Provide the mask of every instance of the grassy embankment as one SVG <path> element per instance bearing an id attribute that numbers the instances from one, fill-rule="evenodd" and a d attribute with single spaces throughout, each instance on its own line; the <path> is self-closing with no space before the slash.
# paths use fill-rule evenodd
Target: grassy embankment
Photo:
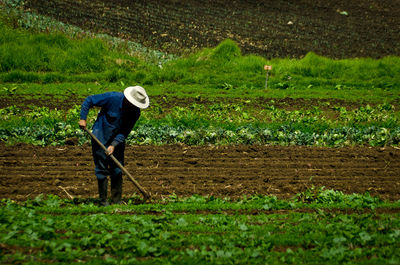
<path id="1" fill-rule="evenodd" d="M 150 95 L 173 95 L 185 97 L 204 95 L 208 97 L 250 97 L 259 97 L 272 98 L 276 97 L 344 99 L 350 101 L 376 103 L 390 102 L 398 98 L 400 81 L 400 59 L 396 57 L 386 57 L 379 60 L 366 58 L 339 60 L 333 60 L 310 53 L 303 59 L 276 59 L 268 61 L 258 56 L 242 56 L 240 50 L 234 42 L 227 40 L 214 49 L 206 49 L 183 58 L 179 58 L 157 65 L 126 53 L 120 49 L 113 49 L 101 39 L 79 37 L 73 40 L 60 33 L 34 33 L 20 29 L 15 30 L 2 23 L 1 27 L 0 52 L 1 56 L 0 81 L 7 87 L 16 86 L 19 93 L 24 94 L 47 93 L 64 95 L 68 98 L 68 93 L 87 94 L 89 89 L 96 93 L 114 89 L 121 90 L 121 81 L 125 84 L 140 84 L 147 87 Z M 265 91 L 265 72 L 263 68 L 265 64 L 272 65 L 273 69 L 269 75 L 269 89 Z"/>
<path id="2" fill-rule="evenodd" d="M 334 146 L 357 144 L 384 145 L 389 144 L 397 145 L 400 140 L 399 117 L 400 75 L 400 57 L 388 57 L 377 60 L 368 58 L 337 60 L 329 59 L 310 53 L 302 59 L 276 59 L 268 61 L 255 55 L 243 56 L 235 43 L 227 39 L 215 48 L 206 49 L 182 58 L 171 59 L 154 63 L 142 55 L 134 56 L 134 52 L 120 44 L 116 47 L 100 38 L 85 38 L 82 34 L 72 39 L 61 33 L 43 33 L 11 28 L 6 21 L 0 25 L 0 81 L 3 88 L 0 93 L 5 98 L 13 98 L 61 100 L 73 97 L 82 98 L 90 94 L 112 91 L 122 91 L 126 86 L 138 84 L 144 86 L 152 99 L 152 106 L 145 111 L 131 139 L 132 143 L 152 143 L 159 144 L 179 142 L 190 144 L 213 144 L 257 143 L 322 145 Z M 69 112 L 29 106 L 12 106 L 1 110 L 0 138 L 8 143 L 29 142 L 37 144 L 62 143 L 69 137 L 76 137 L 84 141 L 76 126 L 78 106 L 72 106 Z M 284 98 L 314 99 L 315 105 L 277 106 L 275 101 Z M 272 65 L 272 70 L 269 74 L 268 89 L 265 89 L 265 64 Z M 171 106 L 175 98 L 189 99 L 185 106 Z"/>

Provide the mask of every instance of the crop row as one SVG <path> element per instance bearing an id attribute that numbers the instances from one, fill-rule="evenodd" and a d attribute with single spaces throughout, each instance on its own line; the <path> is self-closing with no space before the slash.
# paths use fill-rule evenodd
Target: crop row
<path id="1" fill-rule="evenodd" d="M 125 205 L 98 207 L 90 202 L 83 202 L 62 200 L 55 196 L 41 197 L 18 204 L 10 201 L 3 201 L 0 207 L 0 235 L 2 251 L 0 261 L 5 263 L 26 262 L 43 262 L 50 261 L 65 264 L 75 262 L 118 264 L 187 264 L 188 262 L 222 264 L 265 264 L 265 260 L 272 264 L 290 263 L 301 264 L 371 263 L 399 262 L 400 257 L 398 252 L 400 233 L 400 223 L 397 217 L 398 203 L 389 204 L 366 194 L 345 195 L 336 191 L 320 189 L 312 189 L 301 194 L 294 200 L 286 201 L 266 196 L 256 196 L 234 201 L 198 196 L 182 199 L 172 196 L 165 202 L 138 204 L 132 202 Z M 334 206 L 358 209 L 358 213 L 349 213 L 331 210 Z M 391 206 L 392 213 L 378 213 L 369 209 L 384 209 Z M 286 211 L 273 211 L 276 209 L 289 209 Z"/>
<path id="2" fill-rule="evenodd" d="M 323 111 L 319 109 L 288 111 L 271 106 L 259 111 L 251 107 L 239 104 L 215 104 L 207 107 L 203 105 L 193 104 L 187 108 L 175 107 L 165 113 L 160 106 L 156 106 L 145 113 L 127 139 L 128 144 L 170 144 L 181 143 L 191 145 L 216 144 L 268 144 L 291 145 L 328 146 L 363 145 L 379 146 L 388 145 L 398 145 L 400 141 L 400 128 L 398 124 L 398 114 L 391 105 L 381 105 L 374 107 L 366 106 L 351 111 L 339 106 L 333 114 L 334 118 L 327 118 Z M 46 108 L 34 108 L 26 111 L 13 106 L 0 110 L 1 117 L 0 124 L 0 140 L 8 143 L 25 142 L 39 145 L 64 144 L 72 139 L 76 145 L 88 142 L 88 138 L 79 128 L 77 124 L 79 117 L 79 105 L 66 112 L 59 110 L 50 110 Z M 93 123 L 97 115 L 93 110 L 88 119 L 89 123 Z"/>

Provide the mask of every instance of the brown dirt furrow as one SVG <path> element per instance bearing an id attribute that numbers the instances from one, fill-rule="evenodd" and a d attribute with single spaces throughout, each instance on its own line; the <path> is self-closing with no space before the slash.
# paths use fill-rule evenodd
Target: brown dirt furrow
<path id="1" fill-rule="evenodd" d="M 380 57 L 399 54 L 399 20 L 400 6 L 398 1 L 378 0 L 364 1 L 360 0 L 348 1 L 337 0 L 328 2 L 320 0 L 284 1 L 253 1 L 241 0 L 237 1 L 215 0 L 160 1 L 152 0 L 141 1 L 113 0 L 82 0 L 78 1 L 66 0 L 26 0 L 24 8 L 88 30 L 105 33 L 133 40 L 147 47 L 172 53 L 180 54 L 206 47 L 216 46 L 221 40 L 228 38 L 235 40 L 245 54 L 258 54 L 268 58 L 283 57 L 301 57 L 311 51 L 334 58 L 357 57 Z"/>
<path id="2" fill-rule="evenodd" d="M 324 186 L 329 189 L 340 190 L 347 193 L 360 193 L 369 192 L 384 199 L 395 200 L 400 199 L 400 150 L 392 147 L 382 148 L 361 147 L 343 148 L 321 148 L 298 146 L 281 147 L 277 146 L 193 146 L 171 145 L 173 146 L 128 146 L 126 150 L 126 167 L 139 183 L 157 199 L 173 194 L 186 197 L 195 194 L 236 198 L 246 195 L 262 194 L 267 195 L 275 195 L 281 198 L 288 198 L 313 186 Z M 23 200 L 34 197 L 41 193 L 58 195 L 67 198 L 65 190 L 74 197 L 87 198 L 97 196 L 97 184 L 93 172 L 93 165 L 90 146 L 38 147 L 27 145 L 10 146 L 2 145 L 3 152 L 0 156 L 0 198 Z M 124 195 L 128 196 L 139 192 L 127 178 L 124 184 Z"/>

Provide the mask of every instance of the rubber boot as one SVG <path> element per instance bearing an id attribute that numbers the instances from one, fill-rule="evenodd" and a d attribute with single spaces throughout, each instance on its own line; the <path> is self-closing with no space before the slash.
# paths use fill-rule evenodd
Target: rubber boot
<path id="1" fill-rule="evenodd" d="M 111 200 L 112 204 L 120 204 L 122 203 L 121 199 L 122 195 L 122 175 L 116 175 L 118 176 L 111 177 Z"/>
<path id="2" fill-rule="evenodd" d="M 98 179 L 98 188 L 99 192 L 100 206 L 107 206 L 109 205 L 107 201 L 107 193 L 108 179 L 106 178 L 102 179 Z"/>

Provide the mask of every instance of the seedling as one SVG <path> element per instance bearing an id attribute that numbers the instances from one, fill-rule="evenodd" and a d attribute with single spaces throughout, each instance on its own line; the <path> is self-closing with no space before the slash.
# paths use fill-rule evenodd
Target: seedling
<path id="1" fill-rule="evenodd" d="M 14 95 L 16 93 L 17 87 L 3 87 L 3 88 L 6 92 L 8 95 Z"/>

